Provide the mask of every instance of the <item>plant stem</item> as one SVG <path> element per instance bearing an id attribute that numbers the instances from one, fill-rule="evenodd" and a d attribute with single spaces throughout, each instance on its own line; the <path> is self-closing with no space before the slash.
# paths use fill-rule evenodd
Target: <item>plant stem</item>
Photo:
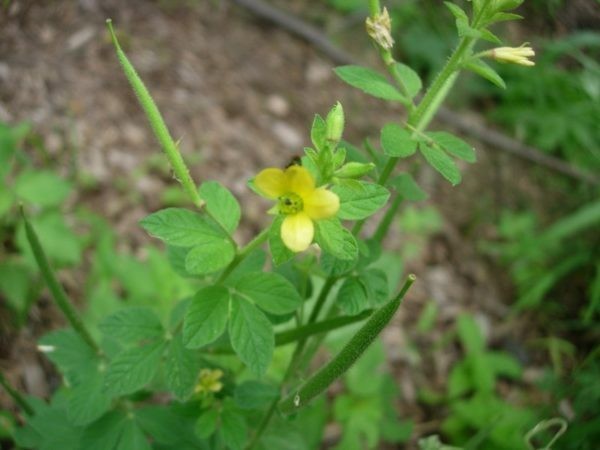
<path id="1" fill-rule="evenodd" d="M 62 286 L 58 281 L 50 265 L 34 229 L 27 219 L 22 204 L 21 207 L 21 214 L 24 221 L 26 234 L 27 239 L 32 249 L 36 261 L 39 267 L 43 277 L 58 307 L 65 316 L 73 328 L 82 338 L 97 354 L 102 354 L 100 349 L 85 326 L 78 313 L 67 296 Z"/>
<path id="2" fill-rule="evenodd" d="M 416 130 L 421 131 L 426 128 L 444 100 L 457 77 L 459 68 L 463 58 L 473 47 L 475 40 L 470 37 L 463 37 L 444 67 L 437 76 L 414 112 L 408 121 Z"/>
<path id="3" fill-rule="evenodd" d="M 263 243 L 265 242 L 268 237 L 270 230 L 270 226 L 262 231 L 251 240 L 247 245 L 240 249 L 235 257 L 232 261 L 223 271 L 219 277 L 214 284 L 219 284 L 225 280 L 231 273 L 249 254 Z"/>
<path id="4" fill-rule="evenodd" d="M 34 410 L 21 393 L 13 387 L 10 384 L 3 374 L 4 373 L 0 372 L 0 384 L 6 391 L 13 400 L 28 416 L 32 416 L 34 414 Z"/>
<path id="5" fill-rule="evenodd" d="M 383 218 L 379 224 L 373 236 L 373 240 L 379 243 L 381 243 L 388 231 L 400 205 L 403 199 L 401 195 L 396 195 L 392 201 L 391 205 L 388 208 Z"/>
<path id="6" fill-rule="evenodd" d="M 283 346 L 302 339 L 332 331 L 363 320 L 371 315 L 374 310 L 366 310 L 354 316 L 345 316 L 337 317 L 305 325 L 289 330 L 275 334 L 275 346 Z M 235 350 L 230 346 L 218 347 L 211 351 L 212 354 L 233 354 Z"/>
<path id="7" fill-rule="evenodd" d="M 381 9 L 379 0 L 369 0 L 369 14 L 371 18 L 373 18 L 379 14 Z"/>

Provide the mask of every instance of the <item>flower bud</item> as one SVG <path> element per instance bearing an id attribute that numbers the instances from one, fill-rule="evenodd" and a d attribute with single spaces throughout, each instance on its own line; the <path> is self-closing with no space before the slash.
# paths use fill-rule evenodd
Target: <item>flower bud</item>
<path id="1" fill-rule="evenodd" d="M 340 178 L 360 178 L 365 175 L 371 171 L 375 168 L 375 164 L 371 163 L 367 163 L 349 162 L 336 171 L 335 170 L 334 176 Z"/>
<path id="2" fill-rule="evenodd" d="M 366 18 L 366 29 L 369 36 L 380 46 L 384 49 L 389 50 L 393 47 L 394 41 L 391 35 L 391 20 L 387 10 L 384 6 L 382 12 L 373 17 Z"/>
<path id="3" fill-rule="evenodd" d="M 337 102 L 335 106 L 331 109 L 327 116 L 326 121 L 327 132 L 326 133 L 327 140 L 332 143 L 337 144 L 342 137 L 344 126 L 345 121 L 344 116 L 344 112 L 341 103 Z"/>
<path id="4" fill-rule="evenodd" d="M 500 47 L 492 49 L 483 53 L 483 55 L 501 62 L 517 64 L 525 66 L 533 66 L 536 64 L 528 58 L 535 56 L 534 50 L 526 44 L 524 44 L 519 47 Z"/>

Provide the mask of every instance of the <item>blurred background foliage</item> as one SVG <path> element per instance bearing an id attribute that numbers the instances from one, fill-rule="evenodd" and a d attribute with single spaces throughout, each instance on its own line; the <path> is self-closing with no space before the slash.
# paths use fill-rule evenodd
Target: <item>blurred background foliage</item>
<path id="1" fill-rule="evenodd" d="M 598 187 L 565 179 L 560 175 L 534 168 L 530 171 L 542 191 L 557 192 L 558 203 L 551 195 L 543 205 L 531 205 L 526 198 L 517 199 L 497 213 L 486 211 L 479 220 L 494 227 L 497 235 L 478 238 L 478 250 L 509 273 L 513 298 L 507 318 L 509 326 L 517 315 L 525 315 L 537 331 L 535 340 L 525 345 L 541 348 L 545 360 L 535 362 L 547 368 L 535 391 L 522 382 L 529 361 L 516 352 L 491 347 L 476 316 L 465 311 L 434 346 L 444 349 L 459 349 L 460 359 L 452 363 L 444 392 L 423 387 L 418 393 L 418 401 L 435 421 L 432 431 L 441 435 L 443 441 L 467 449 L 512 450 L 526 447 L 524 436 L 539 421 L 557 416 L 567 418 L 568 428 L 552 449 L 594 450 L 600 441 L 600 208 Z M 117 234 L 103 218 L 82 207 L 73 207 L 68 201 L 74 190 L 93 189 L 93 181 L 75 173 L 60 178 L 45 151 L 43 138 L 26 124 L 0 124 L 0 295 L 13 316 L 16 330 L 26 323 L 30 306 L 41 296 L 39 277 L 24 240 L 18 217 L 19 201 L 32 206 L 32 220 L 48 253 L 57 268 L 75 267 L 85 260 L 85 274 L 78 272 L 87 322 L 93 329 L 103 317 L 124 304 L 150 305 L 167 310 L 167 302 L 194 292 L 194 281 L 178 278 L 163 254 L 149 246 L 141 250 L 145 260 L 117 249 Z M 598 0 L 527 0 L 519 12 L 527 19 L 497 32 L 516 46 L 527 36 L 537 53 L 535 67 L 528 70 L 501 64 L 497 69 L 509 87 L 504 91 L 469 73 L 462 79 L 449 102 L 458 111 L 475 110 L 510 135 L 593 174 L 600 174 L 600 13 L 586 14 L 587 8 L 600 9 Z M 335 422 L 342 430 L 335 449 L 398 448 L 421 431 L 419 421 L 401 410 L 399 420 L 390 399 L 401 394 L 386 366 L 383 348 L 375 345 L 342 380 L 343 392 L 328 409 L 325 401 L 320 401 L 299 418 L 310 449 L 319 444 L 328 422 Z M 394 24 L 397 59 L 415 68 L 424 79 L 431 79 L 457 41 L 452 16 L 439 0 L 391 0 L 386 2 Z M 404 265 L 422 252 L 426 241 L 443 227 L 443 220 L 435 205 L 406 207 L 395 224 L 407 238 L 400 261 L 391 254 L 384 255 L 386 270 L 401 271 Z M 326 21 L 340 17 L 359 30 L 366 9 L 364 0 L 328 0 Z M 431 301 L 416 321 L 417 335 L 423 337 L 436 325 L 439 308 Z M 14 427 L 12 415 L 0 411 L 0 439 L 10 440 Z M 416 341 L 406 343 L 412 350 L 416 369 L 428 353 Z M 164 205 L 178 205 L 182 198 L 174 188 L 161 198 Z M 344 342 L 347 331 L 333 334 L 327 344 L 332 350 Z M 549 430 L 545 436 L 538 436 L 540 448 L 556 430 Z M 573 11 L 575 2 L 584 6 L 580 15 Z M 42 161 L 43 170 L 35 170 L 33 161 Z"/>

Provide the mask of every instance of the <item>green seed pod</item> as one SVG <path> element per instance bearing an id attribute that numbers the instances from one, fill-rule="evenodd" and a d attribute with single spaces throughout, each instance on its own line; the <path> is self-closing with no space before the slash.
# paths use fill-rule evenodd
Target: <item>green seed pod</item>
<path id="1" fill-rule="evenodd" d="M 327 116 L 326 121 L 327 130 L 326 135 L 328 141 L 336 145 L 341 140 L 344 128 L 345 119 L 344 118 L 344 112 L 341 103 L 337 102 L 335 106 L 331 109 Z"/>
<path id="2" fill-rule="evenodd" d="M 327 364 L 320 369 L 297 390 L 293 392 L 279 403 L 279 410 L 284 414 L 292 414 L 308 404 L 312 399 L 327 389 L 329 385 L 348 370 L 378 336 L 394 315 L 401 303 L 407 291 L 417 278 L 413 275 L 409 275 L 398 295 L 374 313 L 339 353 Z"/>
<path id="3" fill-rule="evenodd" d="M 365 175 L 371 171 L 375 168 L 375 164 L 371 163 L 367 163 L 349 162 L 339 169 L 335 171 L 334 175 L 339 178 L 360 178 Z"/>

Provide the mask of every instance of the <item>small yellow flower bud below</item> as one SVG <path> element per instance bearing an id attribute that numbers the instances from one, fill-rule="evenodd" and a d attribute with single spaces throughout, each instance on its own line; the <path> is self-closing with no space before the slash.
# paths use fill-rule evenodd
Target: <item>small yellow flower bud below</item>
<path id="1" fill-rule="evenodd" d="M 278 213 L 285 216 L 280 231 L 283 243 L 294 252 L 300 252 L 306 250 L 312 242 L 314 237 L 314 221 L 333 217 L 338 212 L 340 204 L 337 195 L 323 187 L 316 187 L 315 181 L 309 171 L 302 166 L 294 165 L 284 170 L 276 168 L 268 168 L 261 171 L 254 179 L 254 185 L 258 193 L 267 198 L 277 201 L 276 207 Z"/>
<path id="2" fill-rule="evenodd" d="M 206 395 L 207 394 L 219 392 L 223 387 L 223 383 L 219 380 L 223 377 L 223 372 L 218 369 L 202 369 L 199 375 L 199 379 L 194 390 L 196 394 Z"/>
<path id="3" fill-rule="evenodd" d="M 525 66 L 533 66 L 536 64 L 528 58 L 535 56 L 535 52 L 532 48 L 525 44 L 524 44 L 519 47 L 500 47 L 484 52 L 483 55 L 496 60 L 500 62 L 517 64 Z"/>
<path id="4" fill-rule="evenodd" d="M 394 43 L 391 33 L 391 20 L 387 9 L 384 7 L 381 13 L 376 15 L 375 17 L 370 17 L 366 19 L 366 29 L 369 36 L 380 46 L 384 49 L 389 50 L 393 47 Z"/>

